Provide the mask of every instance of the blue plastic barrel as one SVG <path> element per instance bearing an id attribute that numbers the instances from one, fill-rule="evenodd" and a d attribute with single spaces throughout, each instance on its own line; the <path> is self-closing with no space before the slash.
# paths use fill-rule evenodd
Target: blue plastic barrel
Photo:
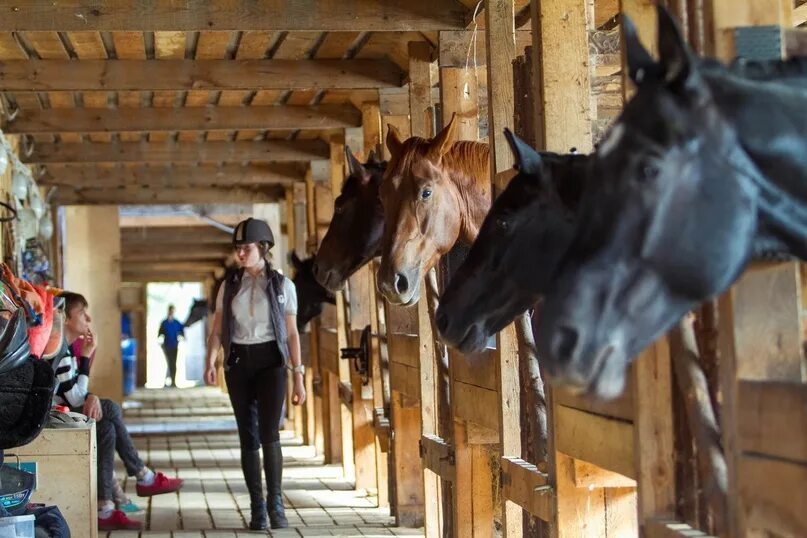
<path id="1" fill-rule="evenodd" d="M 137 344 L 136 340 L 131 338 L 121 340 L 121 348 L 123 368 L 123 391 L 125 397 L 135 391 L 137 376 Z"/>

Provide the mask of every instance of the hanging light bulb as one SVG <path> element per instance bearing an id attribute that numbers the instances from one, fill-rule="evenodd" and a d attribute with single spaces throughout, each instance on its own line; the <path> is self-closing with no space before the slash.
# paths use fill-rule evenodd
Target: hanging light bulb
<path id="1" fill-rule="evenodd" d="M 28 193 L 29 180 L 25 168 L 21 165 L 15 165 L 12 174 L 12 192 L 15 197 L 23 201 L 27 197 Z"/>
<path id="2" fill-rule="evenodd" d="M 42 239 L 46 241 L 50 240 L 53 234 L 53 224 L 51 214 L 49 210 L 47 210 L 40 220 L 39 223 L 39 234 Z"/>

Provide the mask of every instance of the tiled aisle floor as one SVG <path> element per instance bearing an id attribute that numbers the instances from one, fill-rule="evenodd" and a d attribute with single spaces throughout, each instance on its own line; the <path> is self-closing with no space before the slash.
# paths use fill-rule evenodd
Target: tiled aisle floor
<path id="1" fill-rule="evenodd" d="M 149 465 L 170 475 L 175 474 L 185 479 L 185 486 L 178 494 L 157 496 L 150 500 L 136 497 L 133 480 L 127 480 L 125 488 L 133 500 L 146 510 L 135 518 L 145 521 L 144 532 L 108 532 L 107 537 L 118 538 L 156 537 L 165 538 L 231 538 L 265 534 L 243 530 L 249 517 L 249 500 L 240 467 L 238 442 L 227 397 L 215 389 L 196 388 L 179 390 L 139 391 L 127 401 L 126 416 L 138 448 Z M 388 510 L 374 507 L 376 499 L 352 490 L 352 484 L 341 476 L 341 466 L 323 465 L 321 457 L 316 457 L 312 447 L 303 445 L 287 431 L 281 432 L 284 448 L 284 492 L 290 529 L 270 532 L 273 537 L 308 537 L 333 536 L 356 537 L 405 535 L 422 536 L 422 531 L 396 528 Z M 116 476 L 123 478 L 125 473 L 120 465 Z"/>

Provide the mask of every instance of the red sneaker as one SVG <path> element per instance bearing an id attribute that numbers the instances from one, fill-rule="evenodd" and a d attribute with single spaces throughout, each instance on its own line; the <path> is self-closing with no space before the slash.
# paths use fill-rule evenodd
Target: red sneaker
<path id="1" fill-rule="evenodd" d="M 142 527 L 142 523 L 128 518 L 126 514 L 119 510 L 113 510 L 109 517 L 105 518 L 98 517 L 98 530 L 103 531 L 126 530 L 140 530 Z"/>
<path id="2" fill-rule="evenodd" d="M 174 492 L 180 489 L 184 483 L 184 479 L 174 478 L 169 478 L 160 472 L 156 472 L 154 482 L 150 485 L 146 485 L 136 484 L 136 491 L 138 496 L 144 497 Z"/>

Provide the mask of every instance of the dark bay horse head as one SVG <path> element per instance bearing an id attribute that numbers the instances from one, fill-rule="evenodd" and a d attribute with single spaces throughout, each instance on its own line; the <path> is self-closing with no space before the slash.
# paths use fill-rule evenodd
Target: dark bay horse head
<path id="1" fill-rule="evenodd" d="M 739 147 L 736 131 L 721 113 L 674 21 L 663 8 L 658 8 L 660 62 L 654 62 L 639 41 L 634 26 L 626 16 L 623 21 L 630 73 L 638 90 L 596 152 L 580 208 L 580 218 L 575 236 L 546 298 L 536 339 L 539 351 L 554 381 L 605 399 L 621 394 L 629 361 L 659 337 L 697 303 L 726 289 L 740 274 L 748 259 L 757 223 L 756 190 L 751 181 L 742 178 L 744 170 L 752 174 L 756 167 Z"/>
<path id="2" fill-rule="evenodd" d="M 313 270 L 314 256 L 301 261 L 296 253 L 292 252 L 291 259 L 295 272 L 293 279 L 297 293 L 298 305 L 297 323 L 298 329 L 302 329 L 308 322 L 322 313 L 324 303 L 336 304 L 334 294 L 320 285 L 314 277 Z"/>
<path id="3" fill-rule="evenodd" d="M 381 248 L 381 261 L 377 281 L 380 292 L 393 304 L 413 305 L 420 298 L 420 284 L 425 274 L 461 239 L 470 244 L 474 239 L 491 203 L 491 185 L 489 173 L 489 148 L 487 144 L 467 141 L 454 142 L 455 121 L 453 117 L 451 122 L 431 140 L 414 136 L 402 142 L 397 131 L 391 125 L 386 141 L 391 157 L 380 190 L 385 220 L 384 233 Z"/>
<path id="4" fill-rule="evenodd" d="M 379 195 L 379 189 L 387 163 L 376 158 L 375 154 L 371 152 L 367 162 L 362 165 L 356 158 L 347 146 L 346 151 L 349 174 L 344 183 L 340 194 L 335 200 L 333 217 L 315 258 L 313 270 L 315 277 L 320 284 L 331 291 L 339 291 L 349 277 L 378 253 L 383 232 L 384 218 Z"/>
<path id="5" fill-rule="evenodd" d="M 482 351 L 490 336 L 501 330 L 540 299 L 546 291 L 557 265 L 571 242 L 574 226 L 574 214 L 582 194 L 588 156 L 571 154 L 539 153 L 506 129 L 505 133 L 515 157 L 517 174 L 502 193 L 495 200 L 466 259 L 452 279 L 441 298 L 436 321 L 443 341 L 467 353 Z"/>

